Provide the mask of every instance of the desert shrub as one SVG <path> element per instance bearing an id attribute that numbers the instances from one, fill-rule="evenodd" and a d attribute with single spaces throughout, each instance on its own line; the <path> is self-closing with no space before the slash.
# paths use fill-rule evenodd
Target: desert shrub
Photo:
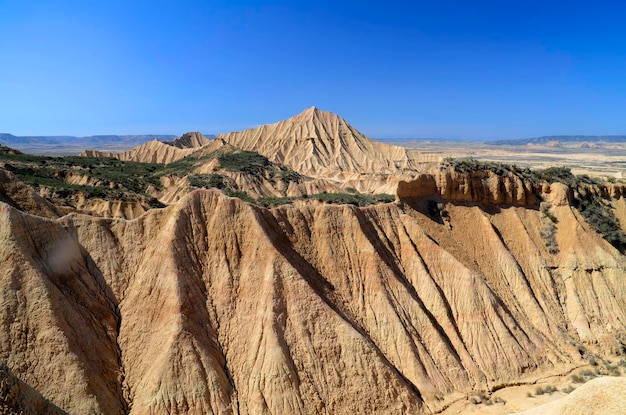
<path id="1" fill-rule="evenodd" d="M 482 403 L 486 403 L 487 401 L 491 402 L 489 403 L 490 405 L 492 403 L 487 396 L 482 393 L 478 393 L 470 398 L 470 402 L 473 404 L 477 405 Z"/>
<path id="2" fill-rule="evenodd" d="M 395 199 L 394 195 L 380 194 L 373 195 L 357 193 L 318 193 L 320 194 L 310 195 L 311 198 L 314 198 L 321 202 L 336 204 L 351 204 L 357 206 L 366 206 L 379 203 L 388 203 L 394 201 Z"/>
<path id="3" fill-rule="evenodd" d="M 292 203 L 296 198 L 290 197 L 264 197 L 257 199 L 253 202 L 256 204 L 263 207 L 270 208 L 286 204 Z"/>
<path id="4" fill-rule="evenodd" d="M 549 385 L 544 387 L 538 386 L 535 390 L 535 395 L 539 396 L 545 394 L 550 394 L 558 390 L 553 386 L 551 385 Z"/>
<path id="5" fill-rule="evenodd" d="M 584 377 L 585 381 L 596 377 L 597 375 L 596 373 L 591 371 L 591 370 L 586 369 L 582 371 L 581 370 L 580 375 Z"/>
<path id="6" fill-rule="evenodd" d="M 575 374 L 571 376 L 571 378 L 573 383 L 584 383 L 585 381 L 585 380 L 582 376 Z"/>
<path id="7" fill-rule="evenodd" d="M 460 173 L 469 173 L 479 171 L 490 171 L 501 176 L 505 176 L 514 170 L 513 166 L 507 164 L 487 161 L 480 161 L 471 157 L 469 158 L 445 158 L 442 165 L 445 168 L 451 168 Z"/>
<path id="8" fill-rule="evenodd" d="M 225 189 L 224 192 L 227 195 L 231 197 L 235 197 L 241 199 L 246 202 L 250 203 L 254 203 L 256 201 L 250 196 L 249 196 L 247 192 L 243 191 L 229 189 Z"/>
<path id="9" fill-rule="evenodd" d="M 216 188 L 221 189 L 225 188 L 224 179 L 223 175 L 215 174 L 194 174 L 187 177 L 188 180 L 191 186 L 199 188 L 204 188 L 202 187 L 211 188 Z"/>
<path id="10" fill-rule="evenodd" d="M 533 172 L 540 181 L 545 181 L 549 183 L 560 182 L 572 187 L 577 185 L 577 181 L 576 176 L 572 173 L 570 169 L 566 167 L 552 167 L 542 170 L 537 170 Z"/>
<path id="11" fill-rule="evenodd" d="M 558 223 L 558 219 L 556 217 L 549 209 L 549 206 L 548 208 L 542 209 L 542 212 L 546 218 L 550 220 L 553 224 L 557 224 Z"/>
<path id="12" fill-rule="evenodd" d="M 546 203 L 542 203 L 540 209 L 543 214 L 542 221 L 543 227 L 541 231 L 540 230 L 540 235 L 544 241 L 546 247 L 551 254 L 555 254 L 559 252 L 558 245 L 556 239 L 556 225 L 555 225 L 558 221 L 557 219 L 550 211 L 551 206 Z"/>
<path id="13" fill-rule="evenodd" d="M 549 221 L 544 221 L 544 225 L 542 231 L 541 229 L 540 235 L 544 241 L 545 245 L 547 248 L 549 253 L 553 254 L 557 254 L 559 251 L 558 245 L 556 239 L 556 228 L 553 222 Z"/>
<path id="14" fill-rule="evenodd" d="M 571 385 L 569 385 L 560 391 L 566 394 L 572 393 L 571 392 L 576 389 Z"/>
<path id="15" fill-rule="evenodd" d="M 271 166 L 271 162 L 264 156 L 256 152 L 250 151 L 242 151 L 242 152 L 222 154 L 218 156 L 218 160 L 222 168 L 236 172 L 241 172 L 254 175 L 263 175 L 267 169 Z"/>
<path id="16" fill-rule="evenodd" d="M 626 249 L 626 235 L 622 229 L 613 212 L 611 207 L 603 202 L 601 198 L 594 195 L 586 197 L 582 197 L 577 200 L 576 207 L 591 227 L 599 233 L 613 246 L 621 250 Z"/>
<path id="17" fill-rule="evenodd" d="M 493 403 L 500 404 L 506 404 L 506 402 L 503 398 L 499 397 L 495 397 L 493 400 Z"/>
<path id="18" fill-rule="evenodd" d="M 280 166 L 279 169 L 278 177 L 283 181 L 288 183 L 291 182 L 297 182 L 295 183 L 302 181 L 302 176 L 298 173 L 290 169 L 285 166 Z"/>
<path id="19" fill-rule="evenodd" d="M 607 369 L 609 375 L 612 376 L 621 376 L 621 371 L 619 367 L 618 366 L 608 365 L 606 369 Z"/>

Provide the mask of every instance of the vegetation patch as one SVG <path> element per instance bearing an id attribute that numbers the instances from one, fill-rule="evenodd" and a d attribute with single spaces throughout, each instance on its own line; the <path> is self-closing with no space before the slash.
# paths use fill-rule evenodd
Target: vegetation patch
<path id="1" fill-rule="evenodd" d="M 361 207 L 381 203 L 387 203 L 395 201 L 395 196 L 387 194 L 378 194 L 374 195 L 357 193 L 320 193 L 313 195 L 309 195 L 309 198 L 316 199 L 321 202 L 333 204 L 350 204 Z"/>
<path id="2" fill-rule="evenodd" d="M 538 396 L 545 394 L 551 394 L 557 391 L 557 388 L 551 385 L 550 385 L 543 387 L 539 386 L 536 388 L 534 394 Z"/>
<path id="3" fill-rule="evenodd" d="M 558 221 L 556 217 L 550 212 L 551 205 L 546 203 L 542 203 L 540 209 L 543 214 L 542 221 L 543 226 L 541 232 L 540 230 L 540 235 L 544 241 L 549 253 L 553 254 L 557 254 L 559 251 L 558 244 L 556 240 L 556 224 Z"/>
<path id="4" fill-rule="evenodd" d="M 626 236 L 615 216 L 610 205 L 601 198 L 594 195 L 590 195 L 586 197 L 582 197 L 577 200 L 576 206 L 579 211 L 592 228 L 602 235 L 605 239 L 615 247 L 621 250 L 626 249 Z"/>
<path id="5" fill-rule="evenodd" d="M 259 176 L 261 176 L 271 167 L 272 163 L 265 156 L 253 151 L 241 151 L 243 152 L 229 153 L 225 153 L 218 156 L 218 160 L 222 168 L 235 172 L 241 172 Z"/>
<path id="6" fill-rule="evenodd" d="M 191 186 L 199 188 L 211 188 L 224 189 L 226 186 L 224 182 L 224 176 L 217 174 L 191 174 L 187 178 Z"/>

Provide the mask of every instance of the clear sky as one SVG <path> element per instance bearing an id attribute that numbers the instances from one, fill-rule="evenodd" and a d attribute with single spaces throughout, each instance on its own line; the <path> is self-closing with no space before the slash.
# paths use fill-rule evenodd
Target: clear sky
<path id="1" fill-rule="evenodd" d="M 586 1 L 394 1 L 234 1 L 0 0 L 0 131 L 18 135 L 165 134 L 177 134 L 198 130 L 208 134 L 238 130 L 287 118 L 313 105 L 340 115 L 369 137 L 521 138 L 555 134 L 626 134 L 626 2 Z"/>

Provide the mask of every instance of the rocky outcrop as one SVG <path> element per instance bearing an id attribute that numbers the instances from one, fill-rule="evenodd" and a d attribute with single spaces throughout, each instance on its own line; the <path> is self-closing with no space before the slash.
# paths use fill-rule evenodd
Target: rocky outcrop
<path id="1" fill-rule="evenodd" d="M 17 180 L 14 174 L 4 169 L 0 169 L 0 201 L 8 204 L 20 210 L 31 214 L 49 218 L 58 218 L 64 214 L 59 208 L 38 194 L 29 186 L 24 184 Z"/>
<path id="2" fill-rule="evenodd" d="M 548 368 L 579 365 L 588 352 L 622 351 L 626 318 L 625 257 L 587 226 L 567 202 L 552 205 L 552 213 L 559 219 L 555 236 L 561 252 L 552 254 L 541 236 L 543 212 L 507 203 L 492 211 L 477 204 L 443 202 L 448 216 L 443 224 L 408 204 L 392 203 L 363 208 L 306 203 L 266 210 L 210 190 L 197 190 L 164 209 L 154 209 L 131 221 L 70 214 L 54 221 L 25 214 L 8 205 L 0 203 L 0 361 L 6 362 L 12 373 L 68 413 L 305 413 L 432 413 L 471 391 L 489 390 L 537 376 Z M 549 194 L 558 197 L 558 185 Z"/>
<path id="3" fill-rule="evenodd" d="M 446 169 L 434 169 L 427 173 L 420 174 L 410 181 L 400 181 L 396 193 L 400 199 L 420 198 L 430 196 L 436 196 L 444 200 L 453 202 L 476 203 L 491 205 L 537 206 L 539 202 L 537 195 L 543 191 L 543 184 L 535 184 L 524 180 L 514 174 L 499 174 L 486 170 L 479 170 L 468 172 L 458 172 L 451 168 Z M 544 190 L 549 191 L 549 184 L 547 188 Z"/>
<path id="4" fill-rule="evenodd" d="M 210 142 L 202 133 L 198 132 L 188 132 L 179 137 L 175 140 L 168 144 L 181 149 L 188 148 L 198 148 L 210 143 Z"/>

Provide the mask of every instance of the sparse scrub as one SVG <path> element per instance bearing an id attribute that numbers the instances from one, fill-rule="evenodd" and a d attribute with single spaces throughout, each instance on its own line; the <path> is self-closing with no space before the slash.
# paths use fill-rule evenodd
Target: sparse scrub
<path id="1" fill-rule="evenodd" d="M 268 208 L 272 208 L 278 206 L 292 203 L 297 198 L 291 197 L 263 197 L 255 200 L 253 203 Z"/>
<path id="2" fill-rule="evenodd" d="M 218 156 L 218 160 L 221 167 L 227 170 L 246 173 L 254 175 L 262 175 L 271 167 L 271 163 L 265 156 L 253 151 L 241 151 L 243 152 L 229 153 L 225 153 Z"/>
<path id="3" fill-rule="evenodd" d="M 562 389 L 561 392 L 568 394 L 572 392 L 572 391 L 576 389 L 572 386 L 574 385 L 568 385 L 568 386 Z"/>
<path id="4" fill-rule="evenodd" d="M 493 403 L 498 404 L 506 404 L 506 401 L 500 397 L 496 397 L 493 399 Z"/>
<path id="5" fill-rule="evenodd" d="M 550 212 L 551 205 L 542 202 L 541 207 L 541 211 L 543 214 L 542 220 L 543 228 L 540 233 L 540 235 L 544 241 L 549 253 L 553 254 L 557 254 L 559 251 L 558 244 L 556 240 L 556 223 L 558 222 L 557 218 Z"/>
<path id="6" fill-rule="evenodd" d="M 608 374 L 611 376 L 621 376 L 621 371 L 619 367 L 618 366 L 614 366 L 609 365 L 607 368 Z"/>
<path id="7" fill-rule="evenodd" d="M 212 188 L 223 189 L 225 188 L 224 177 L 218 174 L 194 174 L 188 176 L 187 179 L 191 186 L 199 188 Z"/>
<path id="8" fill-rule="evenodd" d="M 612 208 L 599 197 L 594 195 L 577 199 L 576 207 L 587 222 L 593 228 L 599 233 L 613 246 L 621 250 L 626 249 L 626 236 L 615 216 L 613 213 Z"/>
<path id="9" fill-rule="evenodd" d="M 482 393 L 478 393 L 470 398 L 470 402 L 475 405 L 476 405 L 488 402 L 491 404 L 491 402 L 488 397 L 484 394 Z"/>
<path id="10" fill-rule="evenodd" d="M 252 198 L 247 192 L 243 191 L 229 189 L 225 189 L 224 192 L 227 195 L 231 197 L 235 197 L 249 203 L 255 203 L 255 199 Z"/>
<path id="11" fill-rule="evenodd" d="M 280 170 L 278 175 L 280 180 L 281 180 L 288 183 L 292 182 L 296 182 L 297 183 L 301 182 L 303 177 L 298 173 L 292 170 L 291 170 L 285 166 L 280 166 Z"/>
<path id="12" fill-rule="evenodd" d="M 550 394 L 555 392 L 558 390 L 553 385 L 549 385 L 544 387 L 538 386 L 535 390 L 535 395 L 539 396 L 545 394 Z"/>
<path id="13" fill-rule="evenodd" d="M 532 171 L 538 180 L 543 181 L 550 183 L 554 183 L 556 182 L 563 183 L 571 187 L 576 186 L 577 182 L 576 176 L 572 173 L 570 169 L 566 167 L 552 167 L 547 169 Z"/>
<path id="14" fill-rule="evenodd" d="M 350 204 L 361 207 L 379 203 L 387 203 L 392 202 L 396 199 L 393 195 L 383 194 L 379 194 L 373 195 L 357 193 L 321 193 L 308 196 L 322 202 L 333 204 Z"/>

